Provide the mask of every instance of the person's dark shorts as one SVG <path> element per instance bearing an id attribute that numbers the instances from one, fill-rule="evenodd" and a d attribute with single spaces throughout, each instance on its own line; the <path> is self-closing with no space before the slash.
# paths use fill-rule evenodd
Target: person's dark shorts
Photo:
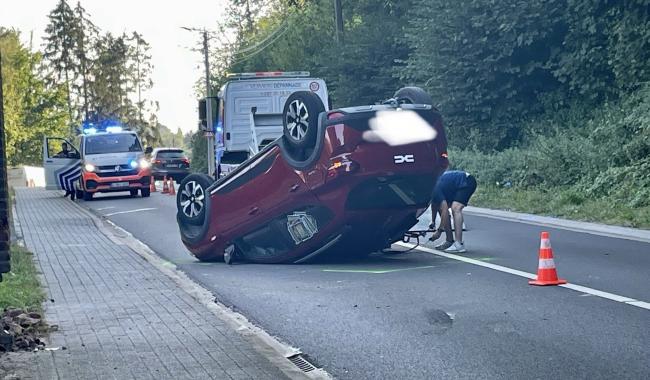
<path id="1" fill-rule="evenodd" d="M 466 180 L 467 180 L 467 186 L 462 188 L 458 189 L 454 195 L 452 201 L 458 202 L 466 206 L 467 206 L 471 197 L 474 193 L 477 187 L 477 183 L 475 179 L 472 175 L 469 175 Z"/>

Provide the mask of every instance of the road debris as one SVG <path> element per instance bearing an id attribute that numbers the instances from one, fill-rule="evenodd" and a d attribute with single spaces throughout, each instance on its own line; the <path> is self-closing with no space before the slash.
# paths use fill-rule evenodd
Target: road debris
<path id="1" fill-rule="evenodd" d="M 28 312 L 21 309 L 11 308 L 6 308 L 0 319 L 0 352 L 19 351 L 33 351 L 45 348 L 45 343 L 39 338 L 48 331 L 48 327 L 39 313 L 33 312 Z"/>

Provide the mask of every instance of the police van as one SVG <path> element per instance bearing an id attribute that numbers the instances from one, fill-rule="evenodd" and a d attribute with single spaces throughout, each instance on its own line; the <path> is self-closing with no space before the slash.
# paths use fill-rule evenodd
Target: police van
<path id="1" fill-rule="evenodd" d="M 217 165 L 221 164 L 221 173 L 226 174 L 266 145 L 283 135 L 282 113 L 287 98 L 296 91 L 310 91 L 316 93 L 321 99 L 328 111 L 329 105 L 327 88 L 323 79 L 311 77 L 309 72 L 299 71 L 297 72 L 261 72 L 228 74 L 226 84 L 222 86 L 218 94 L 217 117 L 215 131 Z"/>
<path id="2" fill-rule="evenodd" d="M 74 191 L 77 197 L 89 201 L 97 192 L 129 192 L 131 196 L 135 196 L 139 193 L 144 197 L 150 197 L 150 189 L 151 173 L 150 164 L 145 158 L 145 153 L 137 134 L 118 125 L 104 123 L 97 125 L 86 123 L 74 144 L 63 138 L 57 137 L 45 137 L 43 147 L 43 161 L 46 184 L 46 189 L 53 190 L 60 189 Z"/>

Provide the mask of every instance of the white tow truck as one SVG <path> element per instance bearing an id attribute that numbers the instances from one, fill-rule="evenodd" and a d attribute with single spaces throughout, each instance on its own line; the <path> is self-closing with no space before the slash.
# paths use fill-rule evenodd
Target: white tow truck
<path id="1" fill-rule="evenodd" d="M 282 136 L 283 132 L 282 114 L 286 99 L 293 93 L 297 91 L 312 91 L 318 95 L 329 111 L 329 105 L 327 88 L 323 79 L 311 77 L 309 72 L 299 71 L 297 72 L 261 72 L 229 74 L 227 82 L 221 88 L 218 94 L 217 119 L 215 129 L 216 151 L 216 163 L 222 175 L 226 175 L 244 161 L 255 154 L 266 145 Z"/>

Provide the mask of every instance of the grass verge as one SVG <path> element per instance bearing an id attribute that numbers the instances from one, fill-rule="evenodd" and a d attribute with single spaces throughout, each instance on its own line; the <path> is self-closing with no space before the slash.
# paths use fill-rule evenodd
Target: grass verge
<path id="1" fill-rule="evenodd" d="M 17 246 L 11 246 L 11 272 L 3 275 L 3 280 L 0 284 L 0 311 L 7 307 L 11 307 L 20 308 L 25 310 L 42 312 L 42 305 L 45 295 L 38 278 L 37 271 L 33 259 L 33 254 L 25 249 Z"/>
<path id="2" fill-rule="evenodd" d="M 551 191 L 545 191 L 537 189 L 521 189 L 479 185 L 476 192 L 471 201 L 471 205 L 481 207 L 514 211 L 585 221 L 630 227 L 650 229 L 650 206 L 634 208 L 619 202 L 603 199 L 590 199 L 575 190 L 568 188 L 556 188 Z"/>

